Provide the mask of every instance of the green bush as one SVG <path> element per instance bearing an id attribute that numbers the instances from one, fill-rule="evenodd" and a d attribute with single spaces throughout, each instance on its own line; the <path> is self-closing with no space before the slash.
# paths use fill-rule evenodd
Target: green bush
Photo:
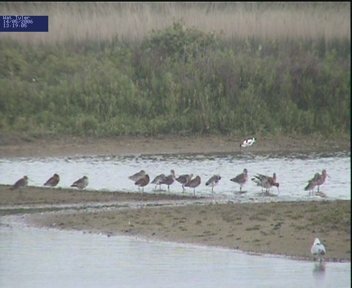
<path id="1" fill-rule="evenodd" d="M 0 43 L 0 119 L 0 131 L 24 132 L 30 134 L 60 133 L 64 134 L 106 136 L 113 135 L 139 135 L 207 133 L 238 134 L 289 134 L 293 133 L 333 135 L 350 132 L 350 40 L 333 42 L 306 40 L 267 40 L 252 38 L 245 41 L 223 39 L 214 34 L 202 32 L 178 22 L 165 29 L 152 32 L 141 44 L 131 44 L 117 40 L 110 43 L 88 43 L 82 46 L 72 43 L 63 44 L 59 47 L 47 45 L 25 47 L 13 41 L 5 40 Z"/>

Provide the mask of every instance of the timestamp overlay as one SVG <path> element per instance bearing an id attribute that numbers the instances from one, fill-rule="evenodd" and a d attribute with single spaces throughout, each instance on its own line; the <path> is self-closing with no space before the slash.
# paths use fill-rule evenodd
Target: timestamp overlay
<path id="1" fill-rule="evenodd" d="M 9 15 L 5 16 L 0 16 L 0 32 L 48 32 L 48 16 L 18 16 Z"/>

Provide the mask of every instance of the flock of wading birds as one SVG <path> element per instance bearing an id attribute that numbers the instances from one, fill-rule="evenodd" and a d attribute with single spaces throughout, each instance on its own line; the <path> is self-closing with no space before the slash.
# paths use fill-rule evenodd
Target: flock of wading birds
<path id="1" fill-rule="evenodd" d="M 157 176 L 150 182 L 150 176 L 143 170 L 128 177 L 133 181 L 136 186 L 144 192 L 144 187 L 150 183 L 155 185 L 155 190 L 159 184 L 160 191 L 161 189 L 161 185 L 167 185 L 169 191 L 172 184 L 176 181 L 182 184 L 183 193 L 185 191 L 185 187 L 193 188 L 193 192 L 195 196 L 195 188 L 201 184 L 201 179 L 198 175 L 193 178 L 193 174 L 184 174 L 176 177 L 174 170 L 171 170 L 171 174 L 167 176 L 164 173 Z M 263 189 L 265 189 L 265 193 L 268 193 L 273 186 L 277 187 L 279 193 L 279 182 L 278 184 L 275 172 L 272 177 L 267 175 L 259 174 L 255 175 L 251 180 Z M 323 168 L 322 174 L 316 173 L 308 182 L 304 190 L 309 192 L 309 194 L 313 196 L 315 187 L 317 187 L 317 193 L 319 193 L 319 187 L 324 183 L 328 173 Z M 241 194 L 243 185 L 248 182 L 248 170 L 245 168 L 242 173 L 229 180 L 240 185 L 240 192 Z M 76 187 L 79 189 L 85 189 L 88 185 L 88 176 L 84 176 L 72 184 L 71 187 Z M 213 194 L 214 188 L 219 182 L 222 176 L 218 175 L 214 175 L 206 181 L 205 185 L 211 187 Z M 45 186 L 54 187 L 59 183 L 60 179 L 59 174 L 55 174 L 43 184 Z M 28 184 L 28 177 L 24 176 L 23 178 L 19 179 L 16 183 L 12 185 L 11 189 L 15 189 L 29 185 Z M 256 138 L 248 138 L 242 141 L 239 148 L 243 148 L 251 146 L 256 142 Z"/>
<path id="2" fill-rule="evenodd" d="M 193 191 L 195 195 L 195 188 L 201 184 L 201 179 L 198 175 L 193 178 L 193 174 L 186 174 L 176 177 L 174 170 L 171 170 L 171 174 L 167 176 L 163 174 L 157 175 L 151 183 L 161 188 L 161 185 L 167 185 L 169 191 L 169 187 L 176 181 L 182 184 L 183 192 L 185 191 L 185 187 L 189 187 L 194 189 Z M 279 184 L 276 180 L 276 175 L 274 172 L 272 177 L 261 174 L 255 175 L 252 179 L 255 183 L 267 192 L 274 186 L 276 186 L 279 192 Z M 316 186 L 319 194 L 319 187 L 324 183 L 328 173 L 323 168 L 322 174 L 316 173 L 308 182 L 304 190 L 309 192 L 309 194 L 313 194 Z M 143 170 L 128 177 L 138 186 L 138 189 L 142 188 L 142 192 L 145 186 L 149 184 L 150 180 L 149 175 Z M 322 262 L 326 253 L 325 247 L 318 238 L 315 238 L 313 245 L 311 247 L 311 253 L 315 259 L 319 259 L 320 262 Z M 248 180 L 248 172 L 245 168 L 243 172 L 230 180 L 240 185 L 240 192 L 242 191 L 242 187 Z M 79 189 L 83 189 L 87 187 L 88 183 L 88 176 L 84 176 L 72 184 L 71 187 L 76 187 Z M 56 187 L 60 180 L 59 174 L 55 174 L 45 182 L 44 186 Z M 214 175 L 208 179 L 205 184 L 207 186 L 211 186 L 213 193 L 214 186 L 218 184 L 221 178 L 221 175 Z M 18 180 L 10 189 L 17 189 L 28 185 L 28 177 L 26 176 Z M 240 145 L 240 148 L 252 146 L 256 140 L 254 137 L 245 139 Z"/>

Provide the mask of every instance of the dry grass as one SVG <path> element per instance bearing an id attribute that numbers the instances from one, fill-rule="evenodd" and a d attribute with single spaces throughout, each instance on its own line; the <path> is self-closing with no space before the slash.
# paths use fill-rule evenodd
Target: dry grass
<path id="1" fill-rule="evenodd" d="M 177 21 L 181 20 L 188 26 L 192 26 L 207 32 L 216 32 L 229 39 L 238 38 L 257 37 L 267 39 L 283 39 L 287 38 L 318 39 L 322 38 L 327 41 L 335 39 L 350 39 L 350 3 L 282 3 L 278 2 L 274 3 L 183 3 L 170 2 L 166 3 L 117 3 L 71 3 L 8 3 L 0 3 L 0 15 L 49 15 L 49 33 L 1 33 L 0 38 L 11 38 L 26 43 L 58 43 L 73 39 L 77 41 L 110 41 L 117 37 L 129 41 L 138 41 L 142 39 L 153 29 L 162 29 Z"/>

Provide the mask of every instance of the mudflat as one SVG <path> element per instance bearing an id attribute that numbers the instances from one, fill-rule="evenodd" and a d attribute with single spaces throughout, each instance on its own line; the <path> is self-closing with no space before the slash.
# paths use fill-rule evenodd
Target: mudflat
<path id="1" fill-rule="evenodd" d="M 327 201 L 323 200 L 295 202 L 243 203 L 218 203 L 210 199 L 197 197 L 156 193 L 131 193 L 121 192 L 79 191 L 72 189 L 29 187 L 17 190 L 10 190 L 9 186 L 1 185 L 0 190 L 0 215 L 19 213 L 33 213 L 26 215 L 25 219 L 32 225 L 43 227 L 54 227 L 60 229 L 71 229 L 111 235 L 125 235 L 146 237 L 152 239 L 223 247 L 257 253 L 279 254 L 301 259 L 311 259 L 310 248 L 316 236 L 326 245 L 327 252 L 326 261 L 350 261 L 351 251 L 351 205 L 350 200 Z M 80 204 L 79 208 L 67 210 L 59 208 L 58 204 L 74 204 Z M 87 203 L 105 203 L 100 208 L 92 209 L 87 209 Z M 46 204 L 45 208 L 38 208 Z"/>
<path id="2" fill-rule="evenodd" d="M 326 247 L 327 251 L 326 260 L 331 261 L 351 261 L 351 211 L 350 200 L 328 201 L 323 199 L 318 201 L 251 203 L 218 203 L 209 199 L 188 196 L 157 193 L 129 193 L 116 191 L 110 192 L 55 188 L 27 187 L 12 191 L 8 185 L 0 185 L 0 215 L 29 213 L 24 218 L 33 225 L 104 233 L 108 235 L 126 235 L 146 237 L 153 239 L 223 247 L 257 253 L 280 254 L 302 259 L 312 259 L 310 249 L 315 237 L 319 238 Z M 5 139 L 0 137 L 0 157 L 29 157 L 36 156 L 45 157 L 77 155 L 105 155 L 191 153 L 233 152 L 240 151 L 241 138 L 217 136 L 189 137 L 164 136 L 155 138 L 141 137 L 119 137 L 108 139 L 76 138 L 48 139 Z M 346 151 L 350 150 L 350 140 L 346 138 L 335 141 L 320 138 L 310 139 L 296 137 L 258 138 L 256 143 L 246 150 L 256 152 L 273 152 L 284 151 L 291 152 Z M 93 210 L 84 206 L 89 203 L 105 204 Z M 65 210 L 61 205 L 78 204 L 76 208 Z M 45 211 L 49 213 L 36 213 Z"/>

